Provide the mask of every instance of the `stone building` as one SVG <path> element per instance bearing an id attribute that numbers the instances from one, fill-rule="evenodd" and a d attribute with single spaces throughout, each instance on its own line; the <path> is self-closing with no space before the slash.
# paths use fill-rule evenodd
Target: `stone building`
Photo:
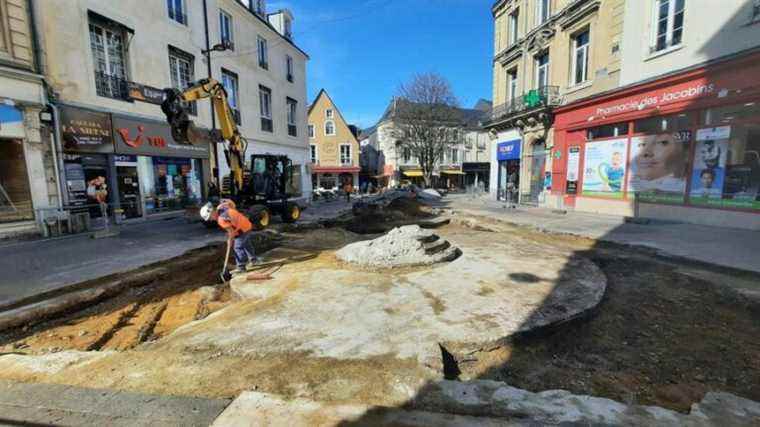
<path id="1" fill-rule="evenodd" d="M 118 2 L 90 0 L 48 0 L 36 12 L 42 62 L 55 103 L 61 137 L 59 162 L 64 188 L 64 203 L 67 209 L 89 212 L 93 219 L 101 218 L 93 194 L 106 198 L 109 215 L 125 221 L 181 214 L 185 207 L 199 204 L 204 199 L 211 184 L 221 185 L 228 171 L 222 147 L 208 142 L 192 145 L 178 144 L 172 137 L 159 106 L 163 87 L 185 88 L 194 81 L 211 76 L 224 85 L 242 134 L 247 140 L 246 163 L 252 153 L 287 154 L 296 166 L 296 180 L 308 201 L 311 188 L 305 168 L 307 161 L 305 66 L 308 56 L 296 46 L 292 33 L 293 14 L 285 10 L 268 14 L 264 1 L 212 0 L 203 1 L 173 0 L 168 2 L 127 0 Z M 201 100 L 190 106 L 191 117 L 200 128 L 211 129 L 216 125 L 209 101 Z M 205 53 L 213 47 L 208 64 Z"/>
<path id="2" fill-rule="evenodd" d="M 494 22 L 493 100 L 494 105 L 491 118 L 485 126 L 493 136 L 491 178 L 490 183 L 492 197 L 501 199 L 505 198 L 507 176 L 513 169 L 519 171 L 519 197 L 521 202 L 536 205 L 556 206 L 561 202 L 547 191 L 551 181 L 552 159 L 549 155 L 553 146 L 553 110 L 559 105 L 617 87 L 620 79 L 621 49 L 625 0 L 497 0 L 492 7 Z"/>
<path id="3" fill-rule="evenodd" d="M 33 27 L 33 4 L 27 0 L 0 0 L 0 237 L 37 231 L 46 217 L 54 212 L 60 203 L 56 171 L 55 153 L 49 125 L 51 116 L 47 108 L 44 82 L 40 70 L 40 64 L 35 55 L 36 42 Z"/>
<path id="4" fill-rule="evenodd" d="M 308 109 L 308 127 L 311 156 L 311 163 L 312 183 L 315 188 L 331 189 L 335 187 L 342 187 L 348 183 L 355 187 L 359 185 L 360 159 L 360 147 L 355 133 L 345 120 L 337 106 L 323 88 Z"/>

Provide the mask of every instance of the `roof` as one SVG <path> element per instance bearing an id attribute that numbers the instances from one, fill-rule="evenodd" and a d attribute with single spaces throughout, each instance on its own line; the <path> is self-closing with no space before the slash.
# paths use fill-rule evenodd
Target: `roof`
<path id="1" fill-rule="evenodd" d="M 462 114 L 466 129 L 467 128 L 480 128 L 480 122 L 487 120 L 489 118 L 491 111 L 491 102 L 486 100 L 480 99 L 472 109 L 462 108 L 455 108 Z M 394 98 L 386 109 L 382 116 L 379 120 L 376 125 L 369 129 L 373 130 L 381 123 L 385 121 L 392 120 L 399 102 L 409 102 L 396 98 Z M 362 133 L 368 133 L 365 129 Z"/>
<path id="2" fill-rule="evenodd" d="M 327 97 L 335 112 L 338 116 L 349 129 L 350 133 L 354 136 L 354 139 L 358 141 L 358 137 L 355 133 L 351 131 L 351 125 L 345 119 L 337 105 L 332 99 L 324 88 L 322 88 L 317 95 L 314 100 L 309 106 L 307 113 L 307 121 L 309 116 L 310 116 L 313 109 L 317 104 L 321 96 Z"/>

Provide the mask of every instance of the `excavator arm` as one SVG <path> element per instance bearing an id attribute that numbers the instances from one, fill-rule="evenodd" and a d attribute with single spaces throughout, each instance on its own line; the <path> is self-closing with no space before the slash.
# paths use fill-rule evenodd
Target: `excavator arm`
<path id="1" fill-rule="evenodd" d="M 172 88 L 165 89 L 165 98 L 161 107 L 170 125 L 173 138 L 179 143 L 193 144 L 201 141 L 202 137 L 189 117 L 184 103 L 209 98 L 213 105 L 213 108 L 218 120 L 222 139 L 228 142 L 225 152 L 226 159 L 232 175 L 233 191 L 238 193 L 243 187 L 244 161 L 243 157 L 245 152 L 244 141 L 236 124 L 233 112 L 228 102 L 227 94 L 222 84 L 213 79 L 202 79 L 195 84 L 182 91 Z"/>

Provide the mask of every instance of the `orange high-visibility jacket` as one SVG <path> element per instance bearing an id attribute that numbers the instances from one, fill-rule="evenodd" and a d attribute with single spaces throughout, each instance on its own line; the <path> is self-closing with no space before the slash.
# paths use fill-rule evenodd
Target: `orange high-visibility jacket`
<path id="1" fill-rule="evenodd" d="M 235 209 L 235 205 L 234 202 L 225 200 L 221 202 L 217 209 L 219 213 L 217 221 L 218 225 L 223 229 L 228 231 L 231 229 L 236 237 L 237 236 L 252 230 L 253 226 L 249 219 L 244 215 Z"/>

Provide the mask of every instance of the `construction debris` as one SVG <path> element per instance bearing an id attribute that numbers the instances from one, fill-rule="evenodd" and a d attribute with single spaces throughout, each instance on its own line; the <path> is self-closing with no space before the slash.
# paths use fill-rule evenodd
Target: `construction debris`
<path id="1" fill-rule="evenodd" d="M 461 254 L 460 250 L 429 230 L 423 229 L 416 224 L 395 228 L 385 235 L 373 240 L 352 243 L 337 252 L 336 256 L 343 261 L 364 267 L 391 268 L 427 265 L 455 260 Z"/>

